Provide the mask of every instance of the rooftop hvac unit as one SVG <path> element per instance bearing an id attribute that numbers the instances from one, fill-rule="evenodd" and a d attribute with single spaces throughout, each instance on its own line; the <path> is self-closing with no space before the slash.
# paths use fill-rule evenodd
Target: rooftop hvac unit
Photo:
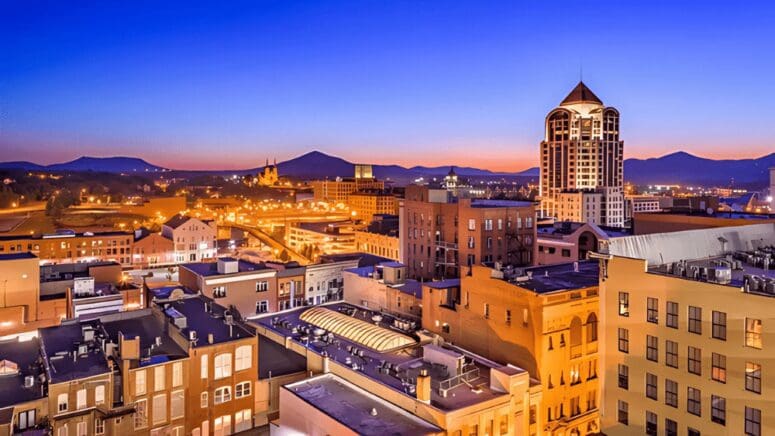
<path id="1" fill-rule="evenodd" d="M 34 376 L 30 375 L 29 375 L 24 378 L 24 386 L 25 388 L 29 388 L 33 387 L 35 383 Z"/>
<path id="2" fill-rule="evenodd" d="M 197 333 L 195 330 L 191 330 L 190 332 L 189 330 L 189 339 L 190 341 L 194 341 L 197 340 Z"/>

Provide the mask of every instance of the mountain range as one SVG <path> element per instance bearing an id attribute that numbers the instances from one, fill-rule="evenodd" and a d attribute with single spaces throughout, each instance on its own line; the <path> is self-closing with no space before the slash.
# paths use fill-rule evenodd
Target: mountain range
<path id="1" fill-rule="evenodd" d="M 637 184 L 675 184 L 734 185 L 766 186 L 768 178 L 768 169 L 775 166 L 775 153 L 753 159 L 717 160 L 700 157 L 680 151 L 662 157 L 645 159 L 626 159 L 624 163 L 625 180 Z M 85 171 L 118 173 L 159 172 L 170 170 L 133 157 L 90 157 L 84 156 L 69 162 L 47 165 L 41 165 L 24 161 L 0 162 L 0 170 L 14 169 L 81 172 Z M 348 177 L 354 173 L 354 163 L 316 150 L 278 164 L 279 175 L 306 179 Z M 374 176 L 401 184 L 408 183 L 421 177 L 426 179 L 445 176 L 450 170 L 449 166 L 428 167 L 424 166 L 404 167 L 397 165 L 373 165 Z M 457 166 L 453 168 L 459 176 L 478 179 L 495 177 L 514 179 L 525 181 L 538 179 L 539 168 L 531 168 L 521 172 L 495 172 L 484 169 Z M 230 170 L 202 171 L 178 170 L 173 171 L 218 174 L 246 174 L 258 172 L 262 167 L 236 171 Z"/>

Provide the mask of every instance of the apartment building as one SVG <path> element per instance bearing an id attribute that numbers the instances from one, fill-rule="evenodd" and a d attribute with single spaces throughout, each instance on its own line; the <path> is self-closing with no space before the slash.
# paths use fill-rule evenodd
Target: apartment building
<path id="1" fill-rule="evenodd" d="M 188 390 L 186 409 L 187 434 L 195 436 L 212 435 L 221 436 L 248 430 L 254 427 L 253 417 L 256 411 L 256 384 L 258 380 L 258 342 L 254 331 L 238 319 L 235 314 L 204 296 L 161 302 L 170 329 L 188 340 L 189 375 L 186 386 Z"/>
<path id="2" fill-rule="evenodd" d="M 307 265 L 305 269 L 305 297 L 307 305 L 315 305 L 341 299 L 343 291 L 344 279 L 343 275 L 344 271 L 354 268 L 371 267 L 381 262 L 390 261 L 388 259 L 365 253 L 355 253 L 334 254 L 321 256 L 319 263 Z"/>
<path id="3" fill-rule="evenodd" d="M 598 411 L 599 398 L 598 361 L 598 265 L 596 260 L 520 269 L 510 268 L 497 269 L 476 265 L 463 275 L 458 286 L 423 286 L 422 327 L 452 343 L 493 360 L 516 365 L 528 371 L 542 386 L 542 399 L 534 408 L 537 435 L 578 435 L 597 434 L 600 430 Z"/>
<path id="4" fill-rule="evenodd" d="M 619 138 L 619 111 L 612 107 L 607 107 L 583 82 L 579 83 L 563 101 L 547 115 L 545 123 L 545 137 L 540 146 L 540 181 L 541 211 L 544 216 L 556 217 L 561 220 L 579 221 L 579 215 L 595 217 L 597 224 L 614 227 L 622 227 L 624 223 L 623 172 L 623 142 Z M 590 208 L 597 203 L 598 207 L 594 214 Z M 569 197 L 566 193 L 576 193 Z"/>
<path id="5" fill-rule="evenodd" d="M 530 409 L 541 400 L 541 387 L 533 383 L 524 369 L 486 359 L 459 347 L 432 340 L 419 341 L 412 325 L 387 314 L 344 303 L 330 303 L 318 307 L 294 309 L 275 316 L 269 315 L 251 321 L 260 336 L 282 345 L 289 351 L 305 357 L 311 378 L 284 386 L 280 396 L 280 416 L 275 428 L 279 433 L 310 434 L 480 434 L 501 435 L 538 434 Z M 318 339 L 309 341 L 310 333 Z"/>
<path id="6" fill-rule="evenodd" d="M 228 257 L 223 257 L 214 262 L 198 262 L 179 265 L 179 282 L 183 285 L 215 300 L 223 306 L 234 306 L 242 316 L 248 316 L 260 313 L 273 312 L 279 310 L 277 270 L 266 265 Z"/>
<path id="7" fill-rule="evenodd" d="M 403 246 L 403 259 L 409 270 L 410 277 L 418 279 L 457 277 L 462 266 L 473 265 L 482 262 L 499 262 L 525 266 L 531 265 L 535 238 L 535 205 L 531 202 L 518 201 L 454 198 L 445 190 L 430 189 L 426 186 L 410 185 L 406 190 L 402 211 L 400 229 Z"/>
<path id="8" fill-rule="evenodd" d="M 217 227 L 215 222 L 211 220 L 201 220 L 197 218 L 181 215 L 177 215 L 166 221 L 162 226 L 161 235 L 174 242 L 174 261 L 177 263 L 202 261 L 215 258 L 217 254 Z"/>
<path id="9" fill-rule="evenodd" d="M 355 230 L 355 250 L 361 252 L 367 253 L 382 257 L 388 258 L 396 261 L 400 261 L 400 251 L 399 227 L 400 219 L 398 215 L 375 215 L 369 224 L 364 230 Z"/>
<path id="10" fill-rule="evenodd" d="M 632 236 L 610 241 L 607 252 L 601 254 L 601 345 L 602 389 L 601 419 L 604 434 L 697 435 L 728 434 L 765 435 L 775 433 L 774 399 L 770 394 L 775 387 L 775 380 L 768 376 L 775 343 L 775 274 L 770 266 L 775 258 L 775 223 Z"/>
<path id="11" fill-rule="evenodd" d="M 635 214 L 644 213 L 653 213 L 662 211 L 663 205 L 666 201 L 666 197 L 662 197 L 649 195 L 625 195 L 625 221 L 631 221 Z"/>
<path id="12" fill-rule="evenodd" d="M 133 234 L 128 232 L 84 232 L 80 233 L 69 230 L 59 230 L 53 233 L 37 235 L 14 235 L 0 236 L 0 254 L 6 254 L 30 252 L 37 256 L 41 264 L 50 264 L 107 261 L 116 261 L 126 268 L 132 265 L 132 256 Z"/>
<path id="13" fill-rule="evenodd" d="M 48 415 L 48 401 L 45 390 L 46 378 L 45 369 L 38 359 L 40 350 L 40 343 L 38 338 L 33 335 L 29 337 L 15 337 L 0 341 L 0 419 L 0 434 L 7 435 L 46 429 L 45 419 Z"/>

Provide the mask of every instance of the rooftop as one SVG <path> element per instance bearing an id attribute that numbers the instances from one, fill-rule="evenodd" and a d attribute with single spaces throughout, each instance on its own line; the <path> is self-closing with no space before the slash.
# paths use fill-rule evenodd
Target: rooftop
<path id="1" fill-rule="evenodd" d="M 36 363 L 40 354 L 40 343 L 36 337 L 26 341 L 16 339 L 0 342 L 0 359 L 4 364 L 4 371 L 0 376 L 0 408 L 38 399 L 43 397 L 43 393 L 41 381 L 41 375 L 44 379 L 44 367 Z M 32 387 L 25 387 L 25 379 L 28 375 L 34 377 L 34 383 Z"/>
<path id="2" fill-rule="evenodd" d="M 601 100 L 581 81 L 577 85 L 566 97 L 560 104 L 561 106 L 574 104 L 581 103 L 586 103 L 603 104 Z"/>
<path id="3" fill-rule="evenodd" d="M 350 253 L 330 254 L 320 255 L 320 264 L 351 261 L 358 260 L 358 267 L 373 266 L 385 262 L 389 262 L 392 260 L 383 257 L 361 252 L 354 252 Z"/>
<path id="4" fill-rule="evenodd" d="M 209 297 L 201 296 L 183 298 L 173 301 L 161 303 L 164 313 L 170 321 L 184 327 L 177 327 L 186 338 L 190 338 L 190 332 L 195 331 L 197 338 L 194 342 L 194 348 L 211 345 L 208 338 L 212 334 L 212 345 L 255 336 L 254 331 L 239 321 L 240 317 L 238 312 L 232 308 L 228 309 L 215 303 Z M 229 323 L 226 316 L 231 315 L 233 321 Z"/>
<path id="5" fill-rule="evenodd" d="M 175 229 L 189 221 L 189 220 L 193 218 L 188 216 L 178 214 L 174 216 L 165 222 L 164 225 L 172 228 Z"/>
<path id="6" fill-rule="evenodd" d="M 105 374 L 110 372 L 105 354 L 93 336 L 90 341 L 83 331 L 88 330 L 94 332 L 98 330 L 100 322 L 96 320 L 85 322 L 74 321 L 64 321 L 61 325 L 39 330 L 43 353 L 46 360 L 46 369 L 51 383 L 58 383 Z"/>
<path id="7" fill-rule="evenodd" d="M 33 259 L 38 257 L 29 252 L 17 252 L 15 253 L 0 254 L 0 261 L 16 260 L 25 259 Z"/>
<path id="8" fill-rule="evenodd" d="M 516 207 L 529 207 L 534 206 L 534 203 L 529 201 L 501 200 L 485 199 L 473 199 L 471 202 L 471 208 L 493 208 Z"/>
<path id="9" fill-rule="evenodd" d="M 654 266 L 647 270 L 652 273 L 675 276 L 683 279 L 715 283 L 744 289 L 748 292 L 775 297 L 775 269 L 775 247 L 770 246 L 749 252 L 740 251 L 721 256 L 691 260 Z"/>
<path id="10" fill-rule="evenodd" d="M 379 436 L 392 435 L 416 435 L 440 433 L 442 429 L 409 413 L 333 374 L 328 373 L 287 385 L 283 387 L 290 392 L 358 434 Z"/>
<path id="11" fill-rule="evenodd" d="M 168 324 L 160 317 L 154 314 L 152 308 L 134 311 L 124 312 L 112 315 L 108 315 L 101 318 L 103 328 L 112 342 L 118 344 L 120 335 L 127 339 L 139 338 L 141 355 L 140 366 L 150 365 L 166 361 L 187 357 L 188 353 L 169 335 Z"/>
<path id="12" fill-rule="evenodd" d="M 416 332 L 418 325 L 414 322 L 395 317 L 390 314 L 378 312 L 345 303 L 329 303 L 313 308 L 301 308 L 251 319 L 252 324 L 285 337 L 317 354 L 329 357 L 332 365 L 342 365 L 378 383 L 406 396 L 415 397 L 416 379 L 421 370 L 427 370 L 431 377 L 431 405 L 441 410 L 448 411 L 456 410 L 496 398 L 506 393 L 490 386 L 490 370 L 525 372 L 518 368 L 507 367 L 472 354 L 457 347 L 446 345 L 442 348 L 460 359 L 460 370 L 448 368 L 433 357 L 439 354 L 433 349 L 418 344 Z M 359 324 L 364 323 L 378 328 L 364 335 L 365 341 L 395 334 L 412 338 L 412 342 L 400 348 L 392 348 L 382 351 L 363 345 L 357 328 L 351 333 L 346 329 L 336 328 L 330 331 L 305 321 L 304 312 L 320 309 L 339 314 L 338 318 L 351 318 Z"/>
<path id="13" fill-rule="evenodd" d="M 192 263 L 181 264 L 180 266 L 189 270 L 200 276 L 205 277 L 224 275 L 218 271 L 218 266 L 217 262 L 196 262 Z M 238 260 L 231 258 L 219 258 L 223 261 L 238 261 L 238 272 L 234 274 L 261 271 L 272 271 L 273 269 L 262 263 L 255 263 L 243 260 Z"/>
<path id="14" fill-rule="evenodd" d="M 558 291 L 582 289 L 597 286 L 599 282 L 599 262 L 595 260 L 573 262 L 525 268 L 521 270 L 517 269 L 513 270 L 505 269 L 503 271 L 506 280 L 520 287 L 540 294 Z"/>

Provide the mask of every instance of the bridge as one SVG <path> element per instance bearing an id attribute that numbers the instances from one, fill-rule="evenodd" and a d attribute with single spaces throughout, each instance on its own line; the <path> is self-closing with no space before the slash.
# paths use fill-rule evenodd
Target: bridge
<path id="1" fill-rule="evenodd" d="M 269 246 L 270 248 L 279 252 L 285 251 L 289 256 L 291 261 L 295 261 L 302 265 L 307 265 L 313 262 L 309 259 L 283 243 L 273 238 L 267 233 L 260 228 L 234 223 L 225 222 L 227 223 L 219 224 L 219 227 L 230 228 L 241 230 L 247 233 L 260 241 L 265 245 Z"/>

